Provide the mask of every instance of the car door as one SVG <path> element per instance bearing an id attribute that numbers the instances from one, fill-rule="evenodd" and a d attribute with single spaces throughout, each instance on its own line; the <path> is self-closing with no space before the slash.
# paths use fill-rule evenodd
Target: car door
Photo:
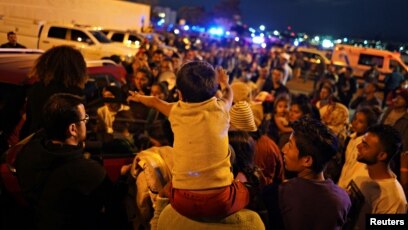
<path id="1" fill-rule="evenodd" d="M 49 27 L 48 31 L 45 30 L 46 35 L 41 37 L 39 44 L 39 48 L 43 50 L 47 50 L 55 46 L 64 45 L 68 44 L 66 38 L 67 40 L 68 29 L 63 27 L 56 26 L 53 26 Z"/>

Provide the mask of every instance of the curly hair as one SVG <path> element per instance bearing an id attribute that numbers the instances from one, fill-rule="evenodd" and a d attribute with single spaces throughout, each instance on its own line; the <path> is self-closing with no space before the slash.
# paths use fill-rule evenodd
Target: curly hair
<path id="1" fill-rule="evenodd" d="M 48 50 L 39 57 L 36 61 L 35 65 L 30 73 L 31 77 L 38 78 L 45 86 L 49 85 L 52 81 L 62 83 L 66 87 L 70 87 L 75 86 L 83 88 L 87 80 L 87 74 L 86 63 L 83 56 L 78 50 L 74 48 L 69 46 L 64 45 L 54 47 Z"/>

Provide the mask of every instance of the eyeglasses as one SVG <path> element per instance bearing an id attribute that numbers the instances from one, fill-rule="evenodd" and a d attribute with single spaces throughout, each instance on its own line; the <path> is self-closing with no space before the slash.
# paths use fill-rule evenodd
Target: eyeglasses
<path id="1" fill-rule="evenodd" d="M 89 120 L 90 119 L 88 114 L 85 114 L 85 118 L 83 119 L 81 119 L 77 122 L 85 122 L 83 123 L 87 124 Z"/>

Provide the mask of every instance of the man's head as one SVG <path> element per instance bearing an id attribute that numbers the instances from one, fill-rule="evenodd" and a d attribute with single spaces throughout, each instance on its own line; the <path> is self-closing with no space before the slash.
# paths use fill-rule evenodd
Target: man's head
<path id="1" fill-rule="evenodd" d="M 321 173 L 324 169 L 328 161 L 337 153 L 338 147 L 338 142 L 336 136 L 324 125 L 318 121 L 308 117 L 304 117 L 294 122 L 292 126 L 293 130 L 292 134 L 289 140 L 285 145 L 282 151 L 284 155 L 285 162 L 285 166 L 287 170 L 299 173 L 307 169 L 315 173 Z"/>
<path id="2" fill-rule="evenodd" d="M 15 32 L 11 31 L 7 33 L 7 37 L 9 42 L 10 43 L 14 45 L 17 43 L 17 36 Z"/>
<path id="3" fill-rule="evenodd" d="M 408 90 L 404 89 L 399 89 L 401 90 L 398 90 L 396 95 L 393 100 L 393 108 L 399 108 L 397 109 L 403 108 L 407 109 L 408 107 Z"/>
<path id="4" fill-rule="evenodd" d="M 278 68 L 274 68 L 271 73 L 273 82 L 276 83 L 281 83 L 284 76 L 284 69 L 283 69 L 279 67 Z"/>
<path id="5" fill-rule="evenodd" d="M 156 50 L 153 52 L 152 61 L 158 64 L 160 64 L 162 61 L 164 57 L 164 53 L 163 50 L 159 49 L 157 50 Z"/>
<path id="6" fill-rule="evenodd" d="M 367 94 L 374 94 L 377 90 L 377 85 L 375 83 L 369 82 L 371 83 L 366 83 L 364 87 L 364 93 Z"/>
<path id="7" fill-rule="evenodd" d="M 84 141 L 86 137 L 86 124 L 89 119 L 88 115 L 86 115 L 84 106 L 82 98 L 71 94 L 55 94 L 48 100 L 43 109 L 43 118 L 44 128 L 47 135 L 51 140 L 61 141 L 66 143 L 69 139 L 69 144 L 76 144 L 80 143 Z"/>
<path id="8" fill-rule="evenodd" d="M 353 73 L 353 71 L 352 67 L 346 67 L 345 71 L 345 75 L 348 77 L 351 77 Z"/>
<path id="9" fill-rule="evenodd" d="M 369 128 L 363 138 L 361 143 L 357 146 L 358 152 L 357 161 L 364 163 L 368 165 L 373 165 L 379 163 L 384 163 L 388 164 L 394 156 L 399 154 L 402 149 L 402 142 L 401 137 L 398 131 L 394 128 L 388 125 L 376 125 Z"/>
<path id="10" fill-rule="evenodd" d="M 209 99 L 214 96 L 218 88 L 218 84 L 215 71 L 213 67 L 209 63 L 202 61 L 193 61 L 185 64 L 180 69 L 177 74 L 176 85 L 180 92 L 182 97 L 183 101 L 192 103 L 201 102 Z"/>

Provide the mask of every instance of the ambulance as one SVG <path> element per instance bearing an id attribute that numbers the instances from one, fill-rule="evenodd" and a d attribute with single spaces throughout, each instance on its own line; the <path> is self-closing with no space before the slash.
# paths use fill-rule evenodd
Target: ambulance
<path id="1" fill-rule="evenodd" d="M 370 69 L 373 65 L 377 65 L 380 72 L 379 81 L 382 82 L 387 74 L 391 73 L 392 69 L 390 68 L 393 66 L 399 66 L 400 71 L 404 73 L 408 72 L 408 68 L 402 60 L 400 53 L 377 49 L 371 48 L 360 47 L 349 45 L 345 45 L 341 44 L 335 46 L 331 59 L 333 64 L 339 66 L 348 66 L 353 68 L 353 75 L 357 77 L 363 77 L 364 72 Z"/>

